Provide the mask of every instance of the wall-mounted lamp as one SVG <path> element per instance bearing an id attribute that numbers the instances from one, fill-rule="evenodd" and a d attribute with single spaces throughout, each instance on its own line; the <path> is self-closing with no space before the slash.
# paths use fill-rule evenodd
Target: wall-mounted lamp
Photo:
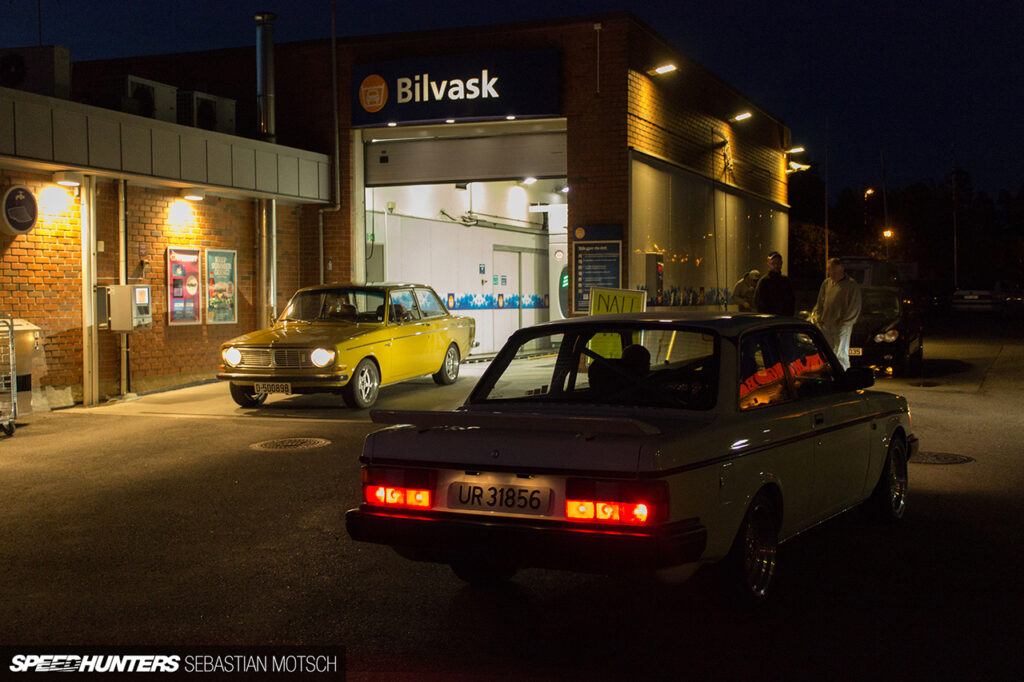
<path id="1" fill-rule="evenodd" d="M 446 119 L 446 123 L 450 124 L 454 124 L 455 123 L 455 119 L 449 118 L 450 119 Z"/>
<path id="2" fill-rule="evenodd" d="M 389 127 L 397 127 L 397 122 L 388 122 L 387 125 Z"/>
<path id="3" fill-rule="evenodd" d="M 511 121 L 516 119 L 516 116 L 514 115 L 507 115 L 505 119 Z"/>
<path id="4" fill-rule="evenodd" d="M 801 146 L 796 146 L 786 150 L 787 151 L 784 153 L 791 154 L 801 153 L 805 151 L 805 148 Z"/>
<path id="5" fill-rule="evenodd" d="M 801 164 L 797 162 L 791 160 L 789 163 L 789 167 L 786 171 L 787 174 L 803 171 L 810 169 L 812 165 L 806 164 Z"/>
<path id="6" fill-rule="evenodd" d="M 202 201 L 205 197 L 205 191 L 198 188 L 187 188 L 180 191 L 180 196 L 187 201 Z"/>
<path id="7" fill-rule="evenodd" d="M 54 173 L 53 180 L 56 184 L 66 187 L 77 187 L 81 185 L 83 181 L 83 176 L 79 173 L 64 171 Z"/>
<path id="8" fill-rule="evenodd" d="M 537 179 L 534 177 L 527 177 L 523 179 L 522 184 L 527 185 L 531 185 L 537 182 Z"/>
<path id="9" fill-rule="evenodd" d="M 667 63 L 651 69 L 647 71 L 648 75 L 662 75 L 673 72 L 677 70 L 677 66 L 672 63 Z"/>
<path id="10" fill-rule="evenodd" d="M 752 113 L 748 111 L 744 111 L 736 115 L 729 120 L 735 122 L 748 120 L 748 119 L 752 118 Z"/>
<path id="11" fill-rule="evenodd" d="M 562 193 L 569 193 L 570 189 L 568 185 L 563 185 L 558 191 Z"/>

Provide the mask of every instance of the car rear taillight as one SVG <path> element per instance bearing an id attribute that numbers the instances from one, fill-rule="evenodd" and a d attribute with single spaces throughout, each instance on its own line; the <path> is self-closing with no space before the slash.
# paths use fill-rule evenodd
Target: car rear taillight
<path id="1" fill-rule="evenodd" d="M 430 509 L 436 476 L 434 472 L 428 470 L 370 467 L 364 467 L 362 471 L 363 487 L 363 501 L 368 505 L 392 508 L 417 509 Z"/>
<path id="2" fill-rule="evenodd" d="M 632 525 L 649 525 L 663 521 L 668 515 L 668 489 L 664 481 L 610 481 L 586 479 L 569 479 L 566 483 L 566 517 L 570 520 L 587 522 Z"/>

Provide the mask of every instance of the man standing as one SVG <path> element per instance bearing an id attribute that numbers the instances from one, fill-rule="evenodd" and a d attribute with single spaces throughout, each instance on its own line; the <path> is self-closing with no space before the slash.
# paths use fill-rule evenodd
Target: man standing
<path id="1" fill-rule="evenodd" d="M 845 270 L 839 258 L 830 258 L 826 268 L 826 278 L 821 285 L 816 303 L 811 315 L 811 321 L 820 327 L 826 339 L 831 346 L 844 370 L 850 368 L 849 355 L 849 346 L 853 326 L 859 316 L 861 309 L 861 294 L 859 284 L 852 278 L 845 274 Z"/>
<path id="2" fill-rule="evenodd" d="M 780 252 L 774 251 L 768 255 L 768 272 L 759 279 L 754 297 L 754 302 L 757 312 L 771 314 L 793 316 L 795 311 L 795 299 L 793 289 L 789 279 L 781 273 L 783 260 Z"/>

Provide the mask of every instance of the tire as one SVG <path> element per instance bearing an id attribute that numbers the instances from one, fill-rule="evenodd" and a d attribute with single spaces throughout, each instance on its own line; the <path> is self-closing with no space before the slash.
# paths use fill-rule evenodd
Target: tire
<path id="1" fill-rule="evenodd" d="M 7 436 L 13 436 L 16 427 L 14 421 L 10 421 L 0 425 L 0 427 Z"/>
<path id="2" fill-rule="evenodd" d="M 729 553 L 725 559 L 724 574 L 728 583 L 726 587 L 732 597 L 737 597 L 740 605 L 757 606 L 767 601 L 775 571 L 779 529 L 779 515 L 774 502 L 766 492 L 760 491 L 752 500 Z"/>
<path id="3" fill-rule="evenodd" d="M 232 399 L 240 406 L 246 408 L 253 408 L 262 404 L 267 399 L 267 394 L 258 394 L 252 391 L 251 387 L 246 387 L 232 382 L 230 385 L 230 391 Z"/>
<path id="4" fill-rule="evenodd" d="M 460 354 L 457 346 L 453 343 L 447 348 L 441 368 L 431 376 L 437 385 L 449 385 L 455 382 L 459 374 L 460 364 Z"/>
<path id="5" fill-rule="evenodd" d="M 365 409 L 370 407 L 375 403 L 379 393 L 380 383 L 380 376 L 379 371 L 374 361 L 369 358 L 364 358 L 357 365 L 352 377 L 342 390 L 342 396 L 346 404 L 350 407 L 358 409 Z"/>
<path id="6" fill-rule="evenodd" d="M 865 504 L 870 516 L 883 522 L 895 522 L 901 519 L 905 512 L 908 481 L 907 448 L 905 440 L 898 436 L 891 440 L 884 465 L 878 482 L 871 496 Z"/>
<path id="7" fill-rule="evenodd" d="M 477 558 L 452 561 L 451 567 L 456 576 L 462 580 L 476 587 L 492 589 L 501 587 L 506 585 L 516 573 L 516 568 L 509 565 Z"/>

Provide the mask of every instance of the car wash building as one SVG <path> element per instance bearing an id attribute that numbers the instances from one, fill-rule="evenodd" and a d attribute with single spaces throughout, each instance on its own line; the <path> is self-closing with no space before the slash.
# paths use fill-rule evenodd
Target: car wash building
<path id="1" fill-rule="evenodd" d="M 649 308 L 728 308 L 732 284 L 773 250 L 787 253 L 787 127 L 667 42 L 628 12 L 552 21 L 274 45 L 272 51 L 274 140 L 206 132 L 231 151 L 223 168 L 244 170 L 245 186 L 177 176 L 113 169 L 106 194 L 164 192 L 168 200 L 194 183 L 222 207 L 213 215 L 204 199 L 201 224 L 186 231 L 159 215 L 128 222 L 127 234 L 102 241 L 128 250 L 126 283 L 149 278 L 154 302 L 152 328 L 130 338 L 129 370 L 141 373 L 136 357 L 147 354 L 164 367 L 151 384 L 216 372 L 216 344 L 256 325 L 262 299 L 271 314 L 299 286 L 326 281 L 415 281 L 432 285 L 454 312 L 475 317 L 480 354 L 495 351 L 514 328 L 589 312 L 592 288 L 643 290 Z M 238 130 L 259 129 L 258 62 L 252 48 L 75 64 L 76 97 L 92 110 L 109 79 L 131 78 L 234 101 Z M 235 324 L 210 324 L 208 302 L 185 344 L 174 320 L 173 246 L 199 248 L 207 287 L 207 250 L 237 250 L 241 312 Z M 274 199 L 276 236 L 260 240 L 260 201 Z M 316 190 L 303 191 L 303 168 L 316 169 Z M 119 128 L 122 147 L 136 116 Z M 77 381 L 73 366 L 54 383 Z M 233 154 L 249 145 L 248 166 Z M 110 223 L 122 201 L 110 199 Z M 259 277 L 261 258 L 268 262 L 266 277 Z M 178 140 L 179 167 L 187 147 Z M 290 168 L 297 183 L 281 182 Z M 70 342 L 67 353 L 88 352 Z M 107 361 L 113 370 L 120 362 L 114 353 Z M 151 270 L 134 273 L 140 260 Z M 161 136 L 149 131 L 150 147 Z"/>

